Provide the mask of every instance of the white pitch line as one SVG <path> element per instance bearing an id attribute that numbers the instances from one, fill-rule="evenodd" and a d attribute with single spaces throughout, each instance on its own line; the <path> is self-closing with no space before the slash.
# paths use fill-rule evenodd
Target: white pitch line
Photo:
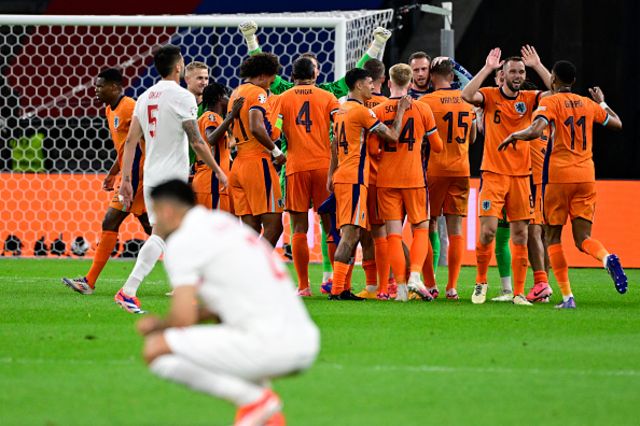
<path id="1" fill-rule="evenodd" d="M 583 376 L 630 377 L 640 377 L 640 370 L 582 370 L 560 369 L 546 369 L 528 368 L 520 369 L 504 367 L 468 367 L 425 365 L 380 365 L 358 366 L 350 366 L 332 363 L 319 363 L 316 367 L 327 367 L 339 370 L 352 369 L 385 372 L 432 373 L 451 373 L 502 374 L 524 374 L 531 375 L 554 374 Z"/>

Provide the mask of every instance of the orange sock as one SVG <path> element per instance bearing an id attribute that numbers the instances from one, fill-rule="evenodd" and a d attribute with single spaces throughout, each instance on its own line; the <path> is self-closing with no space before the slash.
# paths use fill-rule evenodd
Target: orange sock
<path id="1" fill-rule="evenodd" d="M 554 244 L 548 246 L 548 251 L 550 264 L 563 296 L 567 297 L 572 295 L 568 273 L 568 265 L 563 250 L 562 246 L 560 243 Z"/>
<path id="2" fill-rule="evenodd" d="M 512 267 L 514 296 L 524 294 L 526 278 L 528 266 L 528 248 L 526 244 L 523 245 L 511 243 L 512 261 Z"/>
<path id="3" fill-rule="evenodd" d="M 413 233 L 413 239 L 410 250 L 410 268 L 411 272 L 419 272 L 421 271 L 429 251 L 429 232 L 428 227 L 424 229 L 415 229 Z"/>
<path id="4" fill-rule="evenodd" d="M 99 243 L 90 269 L 86 276 L 87 281 L 91 288 L 94 288 L 97 280 L 99 276 L 111 255 L 116 244 L 118 233 L 113 231 L 102 231 Z"/>
<path id="5" fill-rule="evenodd" d="M 422 267 L 422 271 L 424 282 L 427 287 L 432 287 L 436 286 L 435 278 L 435 274 L 433 264 L 433 249 L 427 233 L 427 255 L 423 263 Z"/>
<path id="6" fill-rule="evenodd" d="M 479 241 L 477 242 L 476 249 L 477 272 L 476 279 L 476 283 L 487 283 L 488 281 L 487 275 L 490 261 L 494 250 L 495 240 L 488 244 L 483 244 Z"/>
<path id="7" fill-rule="evenodd" d="M 548 283 L 548 278 L 547 273 L 543 270 L 539 271 L 534 271 L 533 275 L 534 277 L 534 284 L 543 283 Z"/>
<path id="8" fill-rule="evenodd" d="M 307 242 L 307 237 L 306 233 L 294 233 L 292 239 L 292 253 L 293 261 L 298 277 L 298 288 L 301 290 L 309 287 L 309 276 L 308 272 L 309 262 L 309 250 Z"/>
<path id="9" fill-rule="evenodd" d="M 352 277 L 355 264 L 355 263 L 352 259 L 352 263 L 349 265 L 349 269 L 346 276 L 345 284 L 344 289 L 347 290 L 351 290 L 352 286 Z"/>
<path id="10" fill-rule="evenodd" d="M 376 259 L 372 260 L 363 260 L 362 265 L 363 269 L 365 273 L 365 280 L 367 286 L 377 286 L 377 274 Z"/>
<path id="11" fill-rule="evenodd" d="M 455 289 L 457 288 L 457 283 L 461 268 L 464 246 L 464 240 L 462 235 L 449 235 L 448 262 L 448 281 L 446 290 Z"/>
<path id="12" fill-rule="evenodd" d="M 388 283 L 390 272 L 389 260 L 388 245 L 387 237 L 374 238 L 374 245 L 378 279 L 378 293 L 388 293 Z"/>
<path id="13" fill-rule="evenodd" d="M 406 283 L 406 266 L 403 248 L 402 245 L 402 236 L 399 234 L 389 234 L 387 238 L 388 242 L 388 249 L 390 265 L 395 277 L 396 281 L 401 284 Z"/>
<path id="14" fill-rule="evenodd" d="M 332 288 L 331 293 L 333 295 L 339 295 L 345 288 L 346 279 L 349 272 L 350 265 L 335 260 L 333 267 L 334 271 L 334 275 Z"/>
<path id="15" fill-rule="evenodd" d="M 603 260 L 609 253 L 603 245 L 599 241 L 592 238 L 588 238 L 583 241 L 581 246 L 582 250 L 590 255 L 596 259 L 602 262 Z"/>

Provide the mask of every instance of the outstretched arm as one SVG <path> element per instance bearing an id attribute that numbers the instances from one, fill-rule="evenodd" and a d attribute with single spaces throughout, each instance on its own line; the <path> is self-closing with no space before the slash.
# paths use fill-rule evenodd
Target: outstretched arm
<path id="1" fill-rule="evenodd" d="M 525 129 L 511 134 L 499 145 L 498 150 L 503 151 L 507 149 L 509 145 L 512 145 L 515 150 L 516 148 L 516 142 L 519 140 L 524 141 L 528 141 L 539 138 L 542 136 L 544 130 L 548 125 L 547 120 L 543 117 L 537 117 L 531 125 Z"/>
<path id="2" fill-rule="evenodd" d="M 398 142 L 400 135 L 403 118 L 406 109 L 410 106 L 413 101 L 411 97 L 407 95 L 402 98 L 399 102 L 395 118 L 390 128 L 383 123 L 381 123 L 371 132 L 378 135 L 382 139 L 389 142 Z"/>
<path id="3" fill-rule="evenodd" d="M 239 28 L 243 35 L 249 51 L 249 54 L 252 55 L 263 52 L 260 46 L 256 35 L 255 34 L 258 28 L 257 22 L 252 21 L 247 21 L 240 24 Z M 278 75 L 277 75 L 270 87 L 270 91 L 275 94 L 280 94 L 292 87 L 294 84 Z"/>
<path id="4" fill-rule="evenodd" d="M 521 48 L 521 54 L 523 59 L 526 66 L 533 68 L 540 77 L 548 89 L 551 89 L 551 75 L 548 69 L 543 65 L 539 56 L 535 48 L 529 45 L 526 45 Z"/>
<path id="5" fill-rule="evenodd" d="M 234 119 L 238 117 L 241 108 L 244 103 L 245 99 L 244 97 L 239 97 L 234 101 L 231 112 L 227 114 L 227 115 L 221 124 L 212 131 L 206 134 L 207 138 L 207 142 L 213 147 L 217 147 L 217 142 L 223 137 L 230 127 Z"/>
<path id="6" fill-rule="evenodd" d="M 501 59 L 501 48 L 493 48 L 490 52 L 486 59 L 485 65 L 471 80 L 462 91 L 462 98 L 467 102 L 475 106 L 482 106 L 484 102 L 484 97 L 479 90 L 486 78 L 490 76 L 494 69 L 501 67 L 505 62 Z"/>

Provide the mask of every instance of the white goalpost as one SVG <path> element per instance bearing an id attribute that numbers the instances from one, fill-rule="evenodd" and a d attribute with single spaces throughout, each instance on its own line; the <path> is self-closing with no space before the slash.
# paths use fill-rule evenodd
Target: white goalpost
<path id="1" fill-rule="evenodd" d="M 101 191 L 102 179 L 116 157 L 103 114 L 104 107 L 95 99 L 93 87 L 95 76 L 106 67 L 120 68 L 125 78 L 125 94 L 135 98 L 158 80 L 151 60 L 154 49 L 169 43 L 181 46 L 187 63 L 196 60 L 209 65 L 211 80 L 235 87 L 240 84 L 239 65 L 249 53 L 237 25 L 251 19 L 259 25 L 258 38 L 263 50 L 277 54 L 283 67 L 282 75 L 289 79 L 292 61 L 301 53 L 312 52 L 318 56 L 321 69 L 320 82 L 337 80 L 358 61 L 369 45 L 373 28 L 388 25 L 394 16 L 391 9 L 375 10 L 240 15 L 117 16 L 0 15 L 0 45 L 2 60 L 0 70 L 0 136 L 3 148 L 0 155 L 0 242 L 12 235 L 21 240 L 23 255 L 32 255 L 34 243 L 42 237 L 49 243 L 61 235 L 69 248 L 72 240 L 81 235 L 94 247 L 99 234 L 101 221 L 112 194 Z M 121 229 L 121 240 L 144 237 L 136 222 L 128 219 Z"/>

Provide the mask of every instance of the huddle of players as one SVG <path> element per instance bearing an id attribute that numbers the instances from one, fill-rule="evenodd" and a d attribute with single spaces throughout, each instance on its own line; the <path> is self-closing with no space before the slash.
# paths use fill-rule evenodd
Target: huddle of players
<path id="1" fill-rule="evenodd" d="M 224 87 L 214 84 L 203 89 L 199 126 L 203 138 L 212 145 L 215 157 L 226 175 L 230 172 L 229 149 L 235 144 L 238 151 L 230 174 L 230 186 L 222 185 L 201 159 L 196 159 L 193 185 L 200 203 L 235 213 L 274 246 L 282 232 L 281 214 L 284 208 L 292 215 L 294 259 L 301 297 L 311 295 L 308 274 L 309 253 L 306 241 L 308 208 L 312 207 L 322 215 L 324 228 L 333 236 L 328 248 L 334 271 L 333 283 L 322 290 L 330 291 L 330 300 L 361 300 L 363 297 L 407 301 L 411 294 L 428 301 L 438 296 L 429 241 L 429 219 L 444 213 L 449 236 L 449 276 L 445 296 L 457 300 L 457 281 L 464 249 L 460 223 L 465 215 L 469 190 L 468 146 L 476 137 L 476 114 L 471 105 L 482 108 L 485 132 L 483 178 L 479 196 L 481 230 L 477 247 L 478 274 L 472 300 L 475 303 L 484 303 L 487 291 L 487 268 L 491 257 L 498 219 L 506 212 L 512 232 L 514 294 L 509 297 L 516 305 L 530 305 L 530 301 L 548 301 L 549 289 L 541 231 L 544 216 L 542 195 L 548 188 L 572 182 L 575 178 L 549 173 L 549 168 L 578 164 L 587 170 L 580 179 L 592 179 L 590 120 L 594 117 L 585 115 L 562 121 L 566 127 L 571 121 L 571 149 L 563 152 L 564 140 L 554 141 L 564 134 L 552 130 L 551 137 L 536 133 L 537 145 L 514 150 L 497 150 L 510 133 L 544 119 L 555 130 L 555 122 L 537 112 L 560 93 L 519 90 L 526 78 L 525 65 L 533 67 L 551 85 L 558 83 L 558 92 L 564 92 L 576 80 L 574 67 L 572 80 L 564 62 L 557 63 L 552 75 L 543 67 L 534 49 L 525 46 L 522 56 L 500 61 L 500 51 L 494 48 L 487 59 L 487 64 L 462 91 L 454 86 L 454 72 L 459 70 L 450 58 L 431 59 L 419 53 L 414 59 L 426 59 L 429 86 L 423 91 L 416 88 L 416 69 L 400 63 L 389 69 L 389 100 L 379 94 L 384 81 L 384 65 L 372 58 L 364 67 L 372 70 L 354 69 L 333 85 L 345 85 L 349 96 L 341 105 L 335 96 L 315 85 L 319 72 L 317 58 L 306 54 L 293 63 L 294 85 L 279 96 L 269 95 L 281 66 L 273 54 L 255 53 L 243 63 L 240 72 L 246 82 L 234 91 L 229 101 Z M 594 205 L 593 181 L 589 181 L 591 192 L 584 190 L 553 197 L 553 222 L 548 222 L 549 257 L 564 297 L 559 307 L 575 307 L 557 229 L 569 215 L 578 231 L 576 242 L 582 250 L 602 260 L 620 292 L 626 291 L 626 278 L 616 256 L 589 237 Z M 367 287 L 358 297 L 349 291 L 355 248 L 362 243 Z M 273 162 L 286 163 L 286 200 L 283 202 Z M 413 241 L 406 255 L 401 236 L 405 216 L 413 229 Z M 495 88 L 480 88 L 481 83 L 498 68 L 505 84 Z M 523 296 L 528 258 L 534 270 L 534 287 L 526 298 Z M 596 121 L 614 127 L 620 123 L 612 110 L 595 116 Z M 283 130 L 288 150 L 286 158 L 273 142 Z M 390 34 L 378 32 L 372 47 L 379 51 Z M 541 159 L 546 151 L 546 169 L 542 171 L 542 161 L 532 161 L 534 186 L 530 186 L 531 159 Z M 399 286 L 389 291 L 388 278 L 392 271 Z M 583 144 L 581 158 L 574 151 L 576 140 Z M 333 221 L 339 232 L 329 232 Z M 600 91 L 593 93 L 596 99 L 604 98 Z"/>

